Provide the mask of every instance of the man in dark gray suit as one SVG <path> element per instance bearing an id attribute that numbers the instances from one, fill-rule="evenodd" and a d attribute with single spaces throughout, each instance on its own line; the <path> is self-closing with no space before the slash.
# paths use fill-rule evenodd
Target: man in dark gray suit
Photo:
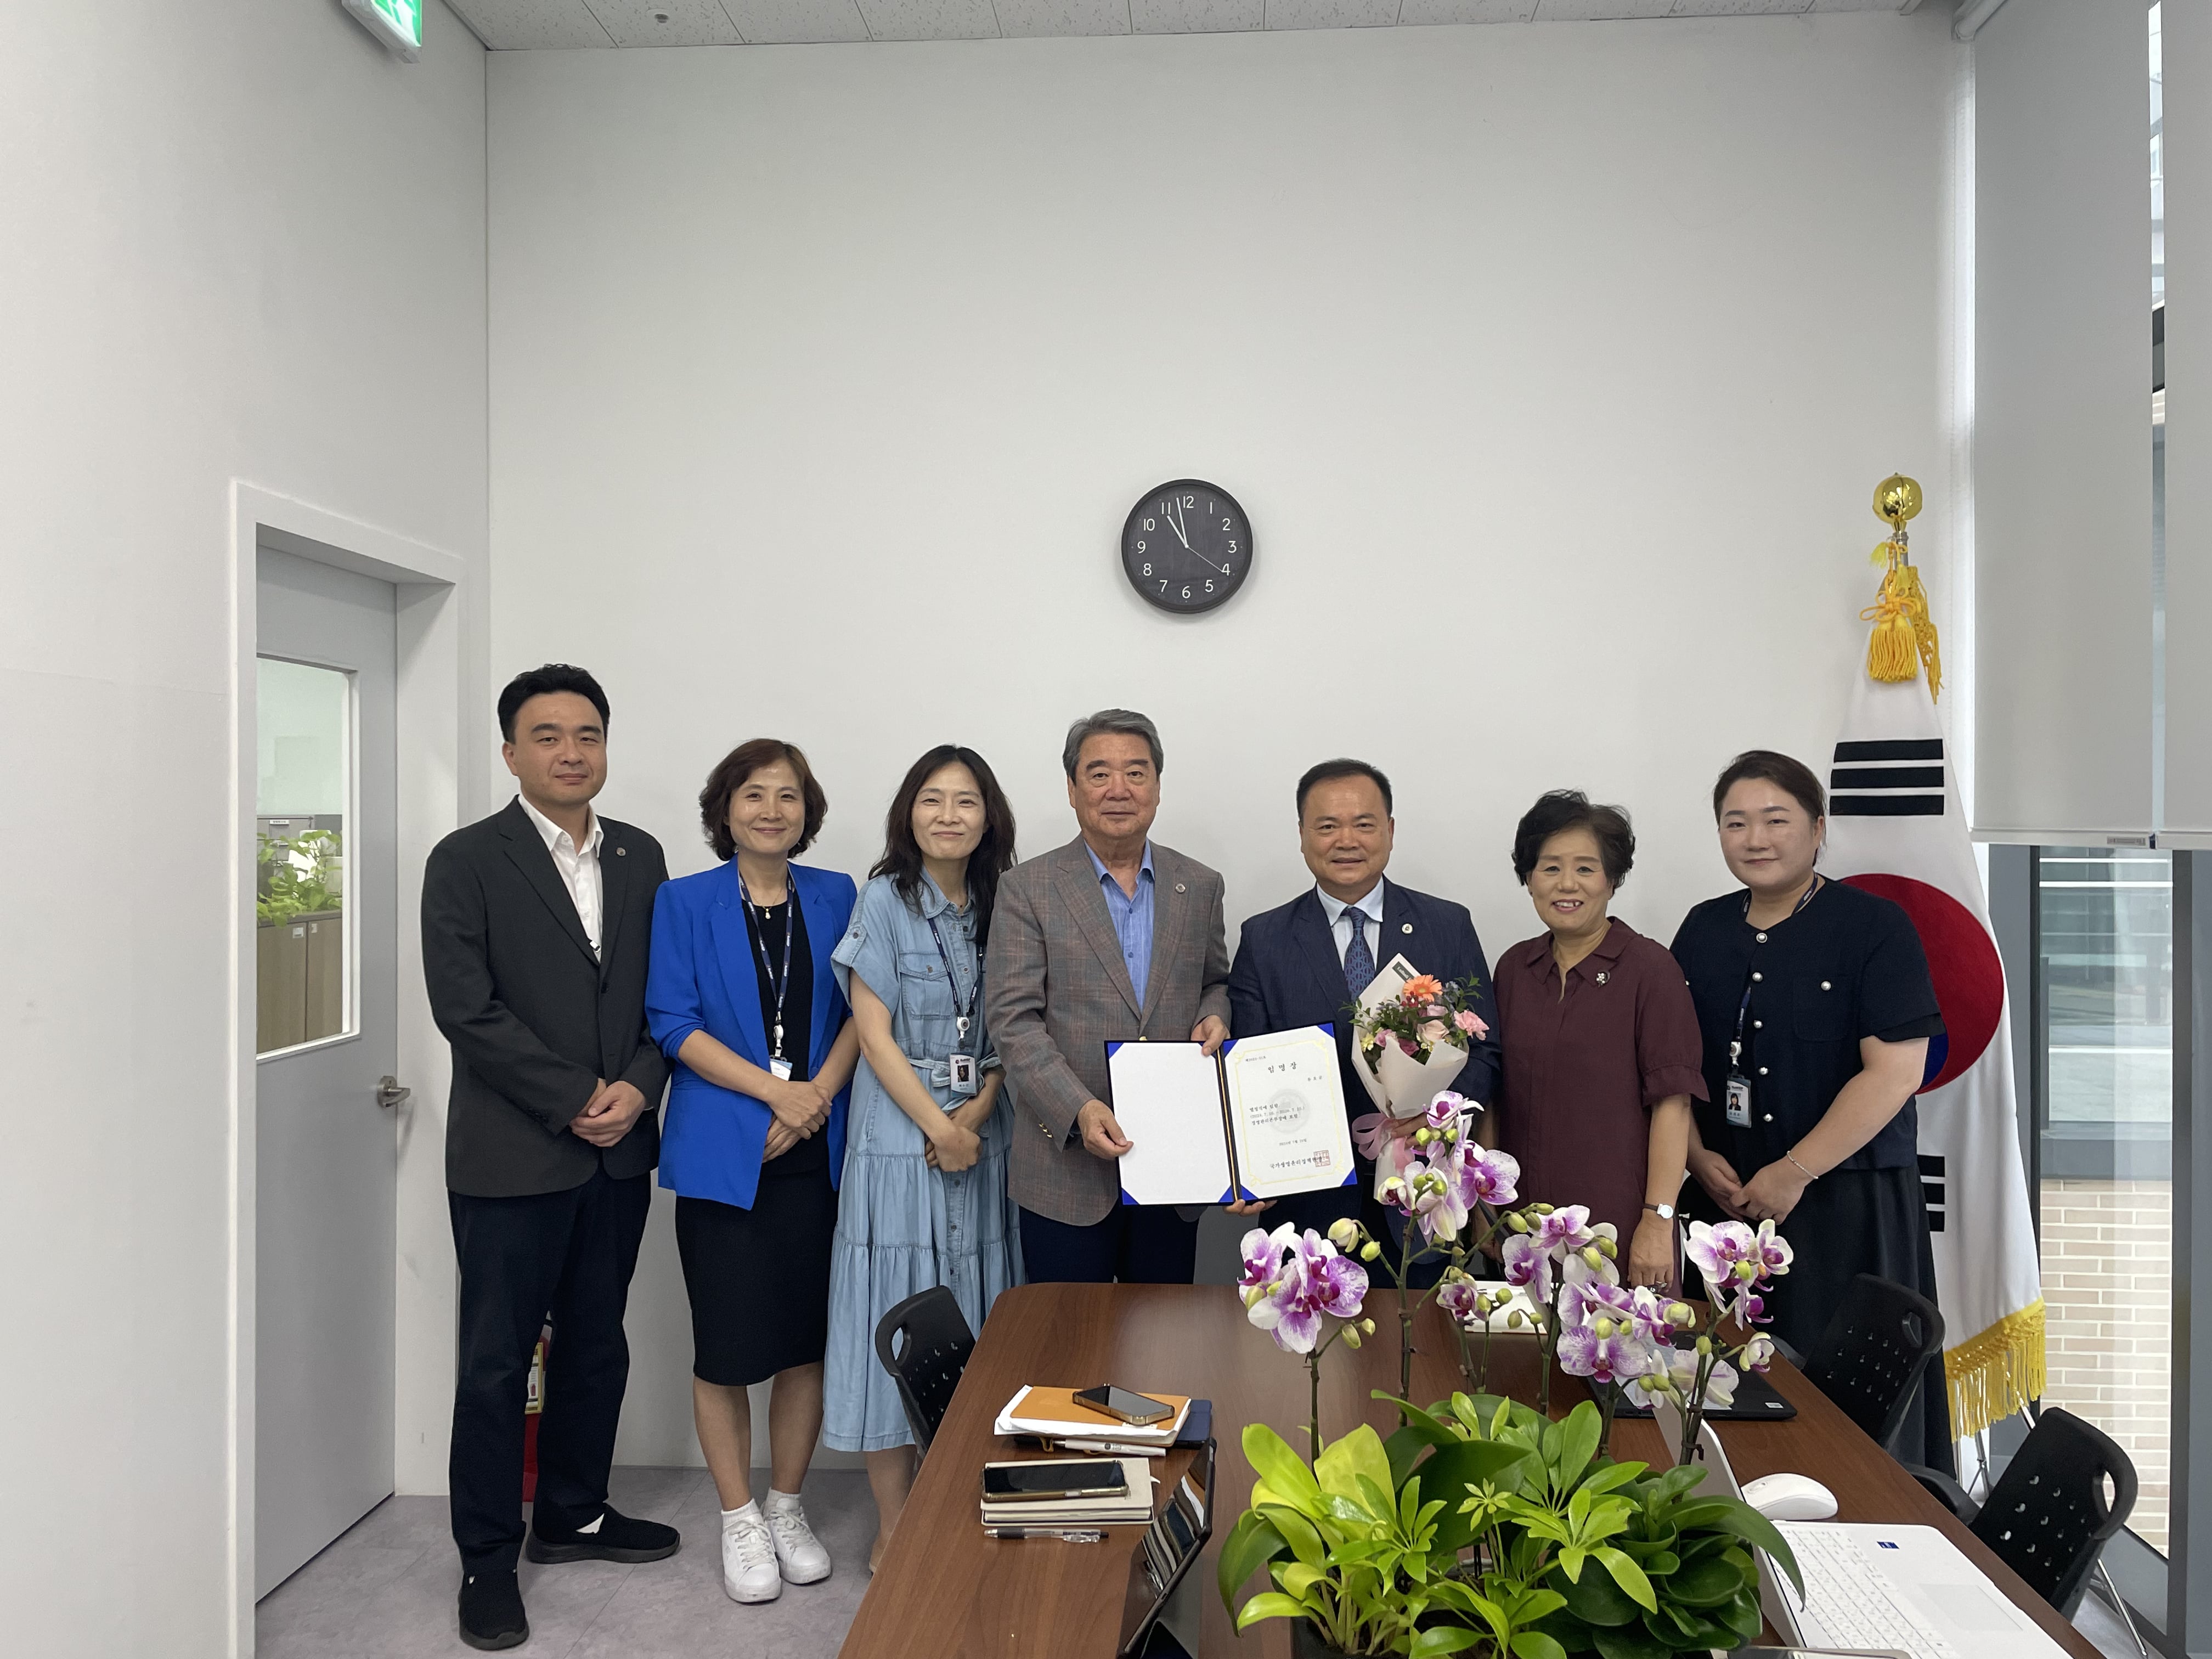
<path id="1" fill-rule="evenodd" d="M 1108 1103 L 1104 1043 L 1144 1038 L 1200 1042 L 1211 1054 L 1229 1037 L 1224 887 L 1218 873 L 1149 839 L 1159 802 L 1163 750 L 1153 722 L 1132 711 L 1109 708 L 1073 724 L 1064 744 L 1063 765 L 1081 833 L 1067 845 L 1018 866 L 1001 878 L 992 917 L 985 988 L 988 1023 L 1014 1097 L 1015 1127 L 1008 1184 L 1019 1206 L 1025 1270 L 1031 1281 L 1189 1283 L 1193 1276 L 1197 1224 L 1173 1206 L 1121 1206 L 1116 1159 L 1131 1147 Z"/>
<path id="2" fill-rule="evenodd" d="M 646 1030 L 643 1004 L 653 895 L 667 878 L 660 846 L 644 831 L 595 816 L 591 803 L 605 781 L 606 696 L 590 674 L 568 665 L 549 665 L 515 678 L 498 701 L 505 757 L 520 794 L 498 814 L 447 836 L 428 858 L 422 900 L 423 964 L 432 1012 L 453 1049 L 446 1141 L 449 1205 L 459 1268 L 458 1379 L 450 1462 L 453 1529 L 464 1564 L 459 1621 L 463 1641 L 486 1650 L 518 1646 L 529 1634 L 515 1571 L 526 1531 L 520 1510 L 526 1382 L 541 1325 L 551 1322 L 529 1554 L 535 1562 L 658 1560 L 679 1547 L 675 1528 L 622 1516 L 606 1504 L 608 1475 L 629 1360 L 622 1322 L 646 1221 L 667 1065 Z"/>

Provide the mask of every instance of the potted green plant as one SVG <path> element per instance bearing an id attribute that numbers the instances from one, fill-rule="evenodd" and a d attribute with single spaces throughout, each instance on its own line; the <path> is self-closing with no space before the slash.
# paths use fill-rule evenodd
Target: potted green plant
<path id="1" fill-rule="evenodd" d="M 333 913 L 342 910 L 343 839 L 340 831 L 314 829 L 292 837 L 273 837 L 264 832 L 258 836 L 257 862 L 264 874 L 256 906 L 259 924 L 279 925 L 300 915 Z"/>
<path id="2" fill-rule="evenodd" d="M 1753 1546 L 1766 1549 L 1795 1581 L 1796 1564 L 1776 1528 L 1740 1499 L 1698 1492 L 1705 1471 L 1694 1465 L 1654 1474 L 1641 1462 L 1615 1462 L 1599 1455 L 1600 1413 L 1586 1401 L 1556 1424 L 1508 1400 L 1458 1395 L 1431 1411 L 1397 1401 L 1405 1425 L 1385 1443 L 1365 1425 L 1329 1444 L 1310 1470 L 1264 1425 L 1246 1428 L 1245 1453 L 1259 1476 L 1250 1506 L 1230 1530 L 1220 1554 L 1220 1589 L 1241 1629 L 1264 1618 L 1292 1617 L 1304 1651 L 1430 1658 L 1467 1652 L 1483 1659 L 1554 1659 L 1594 1651 L 1608 1659 L 1649 1659 L 1754 1640 L 1761 1626 Z M 1272 1586 L 1237 1607 L 1236 1592 L 1264 1564 Z"/>

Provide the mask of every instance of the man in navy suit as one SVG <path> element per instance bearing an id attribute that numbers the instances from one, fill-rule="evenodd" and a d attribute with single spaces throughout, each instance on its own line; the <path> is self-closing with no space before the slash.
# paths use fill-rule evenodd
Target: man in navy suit
<path id="1" fill-rule="evenodd" d="M 1347 1112 L 1355 1118 L 1376 1109 L 1355 1072 L 1349 1008 L 1382 964 L 1401 953 L 1420 972 L 1476 985 L 1476 1011 L 1493 1034 L 1470 1045 L 1468 1061 L 1452 1086 L 1471 1099 L 1487 1103 L 1498 1071 L 1497 1018 L 1486 962 L 1467 908 L 1385 880 L 1395 836 L 1392 791 L 1387 776 L 1368 763 L 1346 758 L 1316 764 L 1299 781 L 1297 800 L 1301 851 L 1316 885 L 1285 904 L 1245 921 L 1228 984 L 1233 1032 L 1244 1036 L 1327 1022 L 1335 1027 Z M 1275 1218 L 1324 1232 L 1340 1217 L 1361 1220 L 1380 1238 L 1391 1237 L 1382 1208 L 1372 1197 L 1373 1165 L 1361 1158 L 1357 1185 L 1279 1200 Z"/>

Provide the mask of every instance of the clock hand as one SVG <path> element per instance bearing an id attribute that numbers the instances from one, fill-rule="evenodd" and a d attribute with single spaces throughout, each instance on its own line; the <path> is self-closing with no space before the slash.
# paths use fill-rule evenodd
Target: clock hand
<path id="1" fill-rule="evenodd" d="M 1171 528 L 1175 531 L 1186 550 L 1192 550 L 1188 538 L 1179 520 L 1179 513 L 1171 512 L 1168 514 Z"/>

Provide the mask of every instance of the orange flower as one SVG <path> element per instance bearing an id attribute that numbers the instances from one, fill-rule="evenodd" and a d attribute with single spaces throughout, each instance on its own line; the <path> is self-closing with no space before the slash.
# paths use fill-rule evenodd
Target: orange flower
<path id="1" fill-rule="evenodd" d="M 1407 981 L 1401 991 L 1401 1001 L 1408 1005 L 1423 1005 L 1442 995 L 1443 986 L 1434 975 L 1422 974 Z"/>

